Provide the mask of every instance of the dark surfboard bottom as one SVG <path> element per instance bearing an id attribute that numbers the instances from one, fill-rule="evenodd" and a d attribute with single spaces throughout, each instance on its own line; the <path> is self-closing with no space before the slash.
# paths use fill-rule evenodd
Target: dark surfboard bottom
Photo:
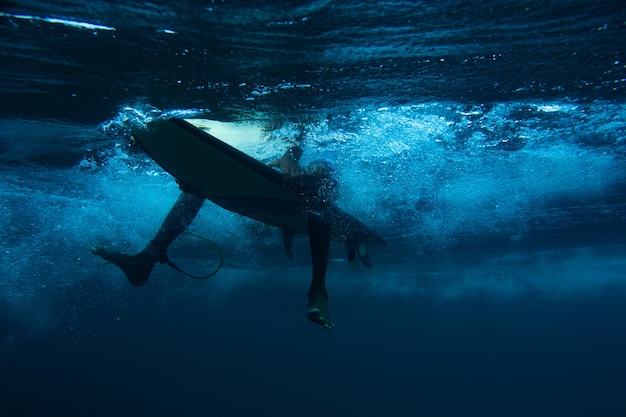
<path id="1" fill-rule="evenodd" d="M 168 119 L 151 122 L 145 130 L 134 132 L 136 139 L 150 156 L 166 171 L 175 177 L 181 184 L 226 209 L 270 225 L 307 235 L 307 223 L 310 212 L 303 198 L 283 187 L 281 174 L 264 164 L 182 119 Z M 383 239 L 355 218 L 334 205 L 330 205 L 316 213 L 331 225 L 333 239 L 340 241 L 350 240 L 361 241 L 372 239 L 384 244 Z"/>
<path id="2" fill-rule="evenodd" d="M 308 235 L 308 216 L 312 214 L 319 216 L 330 224 L 333 240 L 342 242 L 348 239 L 352 239 L 360 241 L 373 240 L 385 245 L 384 239 L 357 219 L 334 205 L 318 210 L 312 211 L 300 202 L 280 200 L 246 199 L 229 199 L 207 198 L 211 201 L 225 209 L 270 225 L 290 230 L 299 234 Z"/>

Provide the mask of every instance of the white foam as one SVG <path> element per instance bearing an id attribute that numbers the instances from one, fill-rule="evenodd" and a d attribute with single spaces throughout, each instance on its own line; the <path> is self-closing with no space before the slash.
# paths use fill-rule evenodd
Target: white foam
<path id="1" fill-rule="evenodd" d="M 65 26 L 78 28 L 80 29 L 113 31 L 117 30 L 113 27 L 85 22 L 77 21 L 73 20 L 56 18 L 52 17 L 44 17 L 28 15 L 14 14 L 0 12 L 0 17 L 5 17 L 19 19 L 24 20 L 39 21 L 54 24 L 60 24 Z"/>

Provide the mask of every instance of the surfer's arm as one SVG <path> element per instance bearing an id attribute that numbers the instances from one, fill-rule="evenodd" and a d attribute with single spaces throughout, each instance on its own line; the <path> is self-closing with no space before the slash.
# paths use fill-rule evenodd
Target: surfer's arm
<path id="1" fill-rule="evenodd" d="M 282 157 L 268 164 L 269 167 L 276 167 L 280 169 L 283 173 L 290 177 L 298 176 L 301 175 L 302 171 L 299 161 L 301 157 L 303 152 L 301 148 L 296 146 L 293 146 L 288 149 Z"/>

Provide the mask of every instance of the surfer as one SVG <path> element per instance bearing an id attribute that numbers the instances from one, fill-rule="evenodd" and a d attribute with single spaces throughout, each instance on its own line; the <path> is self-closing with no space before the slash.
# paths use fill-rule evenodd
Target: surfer
<path id="1" fill-rule="evenodd" d="M 312 278 L 308 293 L 308 301 L 307 318 L 329 330 L 335 327 L 330 315 L 328 305 L 328 295 L 326 287 L 326 274 L 331 236 L 331 227 L 326 214 L 336 197 L 336 182 L 332 177 L 332 168 L 326 162 L 315 162 L 302 169 L 299 162 L 303 152 L 301 148 L 295 146 L 288 149 L 282 157 L 268 164 L 281 170 L 284 175 L 284 186 L 302 197 L 307 205 L 307 222 L 310 252 L 312 259 Z M 92 253 L 117 266 L 123 271 L 131 284 L 140 287 L 146 283 L 152 270 L 156 263 L 170 263 L 167 252 L 168 248 L 179 235 L 191 224 L 205 201 L 205 197 L 186 185 L 179 182 L 181 193 L 154 237 L 141 252 L 135 255 L 128 255 L 101 248 L 92 248 Z M 293 256 L 290 248 L 294 233 L 284 230 L 284 237 L 288 255 Z"/>

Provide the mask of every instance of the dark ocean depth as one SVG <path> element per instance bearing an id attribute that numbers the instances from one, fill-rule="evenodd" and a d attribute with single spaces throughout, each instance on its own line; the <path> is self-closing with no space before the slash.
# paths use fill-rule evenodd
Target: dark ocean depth
<path id="1" fill-rule="evenodd" d="M 388 1 L 340 0 L 236 1 L 23 1 L 0 2 L 0 415 L 12 416 L 551 416 L 626 416 L 626 8 L 621 1 Z M 339 188 L 337 204 L 383 236 L 388 245 L 369 244 L 372 268 L 351 269 L 342 244 L 332 243 L 328 271 L 329 306 L 337 328 L 329 332 L 305 319 L 311 264 L 307 239 L 299 235 L 294 242 L 295 260 L 287 258 L 277 229 L 205 203 L 189 230 L 199 236 L 181 235 L 170 249 L 170 257 L 186 270 L 199 275 L 217 268 L 220 249 L 225 265 L 209 280 L 194 280 L 158 264 L 145 287 L 133 288 L 118 269 L 90 253 L 92 247 L 101 246 L 129 253 L 140 251 L 153 236 L 179 193 L 176 183 L 131 140 L 130 133 L 152 120 L 171 117 L 209 119 L 242 150 L 266 164 L 280 156 L 297 138 L 304 150 L 303 162 L 331 158 Z"/>

